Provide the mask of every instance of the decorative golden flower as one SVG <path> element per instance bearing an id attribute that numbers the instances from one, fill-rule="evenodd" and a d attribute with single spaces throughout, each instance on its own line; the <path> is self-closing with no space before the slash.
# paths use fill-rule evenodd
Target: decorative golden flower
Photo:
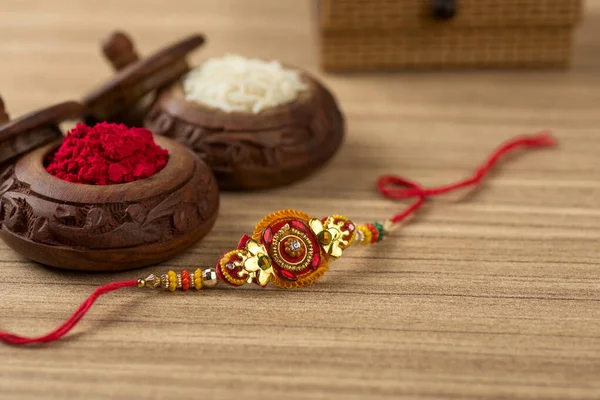
<path id="1" fill-rule="evenodd" d="M 327 254 L 332 257 L 337 258 L 341 257 L 344 249 L 349 246 L 349 241 L 343 238 L 345 236 L 350 235 L 351 232 L 343 229 L 346 221 L 338 221 L 336 222 L 334 217 L 328 217 L 324 222 L 316 218 L 312 218 L 309 222 L 310 227 L 317 237 L 322 247 Z"/>
<path id="2" fill-rule="evenodd" d="M 259 285 L 264 286 L 269 282 L 273 273 L 273 269 L 271 260 L 264 245 L 252 239 L 249 239 L 244 249 L 238 253 L 238 254 L 242 260 L 241 262 L 243 270 L 247 275 L 246 277 L 248 284 L 255 280 Z M 240 278 L 244 278 L 241 275 Z"/>

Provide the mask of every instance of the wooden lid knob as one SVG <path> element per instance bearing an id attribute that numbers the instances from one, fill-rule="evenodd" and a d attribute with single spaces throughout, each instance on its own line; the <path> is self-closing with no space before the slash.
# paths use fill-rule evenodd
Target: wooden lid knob
<path id="1" fill-rule="evenodd" d="M 444 20 L 449 20 L 453 18 L 457 13 L 457 9 L 456 0 L 432 0 L 433 15 L 435 19 Z"/>
<path id="2" fill-rule="evenodd" d="M 139 56 L 135 50 L 133 42 L 128 35 L 120 31 L 114 31 L 106 37 L 102 43 L 102 50 L 105 56 L 110 62 L 115 70 L 118 71 L 131 64 L 139 60 Z"/>
<path id="3" fill-rule="evenodd" d="M 203 35 L 195 34 L 162 49 L 147 57 L 140 59 L 135 51 L 133 43 L 127 34 L 117 31 L 109 35 L 102 45 L 103 51 L 117 71 L 114 77 L 85 96 L 82 101 L 85 108 L 85 120 L 89 123 L 94 123 L 99 121 L 126 122 L 131 125 L 138 125 L 147 111 L 148 106 L 141 101 L 147 94 L 171 84 L 176 81 L 190 69 L 185 59 L 189 53 L 203 44 L 205 40 Z M 141 114 L 142 118 L 135 118 Z"/>

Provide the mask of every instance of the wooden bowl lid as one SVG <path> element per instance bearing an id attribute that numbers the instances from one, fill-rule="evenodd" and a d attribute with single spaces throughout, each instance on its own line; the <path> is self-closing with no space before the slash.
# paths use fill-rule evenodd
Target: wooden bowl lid
<path id="1" fill-rule="evenodd" d="M 8 116 L 4 109 L 4 104 L 0 97 L 0 165 L 2 168 L 20 156 L 60 138 L 62 138 L 62 134 L 57 125 L 64 121 L 81 115 L 83 111 L 82 105 L 74 101 L 65 102 L 32 112 L 10 122 Z"/>
<path id="2" fill-rule="evenodd" d="M 82 101 L 84 105 L 86 118 L 97 121 L 112 121 L 139 100 L 149 93 L 174 81 L 187 72 L 189 68 L 185 60 L 186 55 L 206 42 L 204 36 L 199 34 L 192 35 L 160 50 L 145 59 L 138 59 L 133 43 L 126 33 L 114 32 L 103 42 L 103 52 L 118 72 L 113 78 L 86 96 Z"/>

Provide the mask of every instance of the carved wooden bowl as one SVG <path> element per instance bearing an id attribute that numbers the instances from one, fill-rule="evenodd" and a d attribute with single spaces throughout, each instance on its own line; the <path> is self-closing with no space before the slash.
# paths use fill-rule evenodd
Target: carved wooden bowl
<path id="1" fill-rule="evenodd" d="M 61 142 L 55 142 L 25 155 L 12 167 L 5 171 L 1 179 L 0 193 L 2 230 L 0 236 L 10 247 L 34 261 L 60 268 L 91 271 L 112 271 L 136 268 L 164 261 L 196 242 L 208 233 L 217 218 L 219 200 L 218 189 L 211 170 L 187 148 L 169 139 L 156 137 L 157 144 L 169 151 L 170 157 L 164 169 L 149 178 L 125 184 L 98 186 L 67 182 L 53 176 L 44 169 L 44 162 L 48 154 L 55 150 Z"/>
<path id="2" fill-rule="evenodd" d="M 257 114 L 238 112 L 228 113 L 187 101 L 184 95 L 181 80 L 161 92 L 144 121 L 144 125 L 156 134 L 167 136 L 176 140 L 194 150 L 212 169 L 221 189 L 259 189 L 285 185 L 305 177 L 324 165 L 335 153 L 341 144 L 344 132 L 344 119 L 331 93 L 316 80 L 306 73 L 301 72 L 301 79 L 308 86 L 294 102 L 267 109 Z"/>

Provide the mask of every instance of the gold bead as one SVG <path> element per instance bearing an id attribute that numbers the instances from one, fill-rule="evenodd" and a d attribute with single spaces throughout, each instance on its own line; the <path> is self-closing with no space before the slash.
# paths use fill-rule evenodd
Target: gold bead
<path id="1" fill-rule="evenodd" d="M 161 284 L 161 280 L 160 277 L 155 275 L 151 273 L 145 279 L 146 283 L 146 287 L 153 289 L 159 288 Z"/>
<path id="2" fill-rule="evenodd" d="M 162 274 L 160 279 L 161 285 L 163 289 L 168 290 L 169 288 L 169 278 L 167 274 Z"/>
<path id="3" fill-rule="evenodd" d="M 141 278 L 137 280 L 137 287 L 140 288 L 144 288 L 146 285 L 146 280 Z"/>
<path id="4" fill-rule="evenodd" d="M 218 282 L 217 274 L 215 268 L 211 267 L 208 267 L 202 271 L 202 286 L 207 288 L 211 288 L 216 286 Z"/>
<path id="5" fill-rule="evenodd" d="M 389 219 L 385 221 L 383 225 L 386 233 L 392 232 L 396 227 L 396 223 L 395 223 L 390 219 Z"/>

